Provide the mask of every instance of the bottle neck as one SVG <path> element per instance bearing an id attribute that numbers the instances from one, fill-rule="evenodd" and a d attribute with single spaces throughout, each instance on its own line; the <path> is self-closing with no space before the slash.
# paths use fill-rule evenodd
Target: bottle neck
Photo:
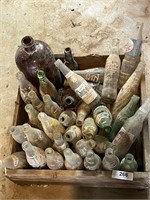
<path id="1" fill-rule="evenodd" d="M 35 43 L 34 39 L 30 36 L 26 36 L 22 38 L 21 42 L 22 46 L 26 52 L 31 52 L 35 50 Z"/>
<path id="2" fill-rule="evenodd" d="M 26 153 L 29 157 L 35 156 L 35 152 L 32 146 L 29 142 L 25 142 L 22 144 L 22 148 Z"/>
<path id="3" fill-rule="evenodd" d="M 46 106 L 50 106 L 53 105 L 53 102 L 50 96 L 51 95 L 44 95 L 43 98 L 43 100 Z"/>
<path id="4" fill-rule="evenodd" d="M 73 59 L 71 48 L 67 47 L 67 49 L 66 47 L 64 51 L 65 61 L 71 62 L 74 62 L 74 57 Z"/>
<path id="5" fill-rule="evenodd" d="M 77 116 L 76 123 L 77 126 L 82 126 L 83 123 L 86 116 L 87 115 L 83 112 L 79 112 Z"/>
<path id="6" fill-rule="evenodd" d="M 119 55 L 119 39 L 113 39 L 112 44 L 112 48 L 111 52 L 112 54 L 116 54 Z"/>
<path id="7" fill-rule="evenodd" d="M 71 149 L 67 148 L 64 150 L 64 156 L 66 160 L 67 161 L 72 163 L 76 163 L 76 155 Z"/>
<path id="8" fill-rule="evenodd" d="M 60 59 L 57 59 L 56 63 L 55 61 L 55 66 L 60 70 L 65 77 L 71 76 L 69 75 L 69 71 L 72 75 L 74 73 L 64 64 L 63 63 Z"/>

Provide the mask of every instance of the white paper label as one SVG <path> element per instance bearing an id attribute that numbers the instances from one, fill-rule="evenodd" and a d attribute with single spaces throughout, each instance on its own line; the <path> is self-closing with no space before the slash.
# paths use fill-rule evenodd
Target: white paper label
<path id="1" fill-rule="evenodd" d="M 117 170 L 113 170 L 112 173 L 112 178 L 123 180 L 133 181 L 133 173 L 131 172 L 121 171 Z"/>

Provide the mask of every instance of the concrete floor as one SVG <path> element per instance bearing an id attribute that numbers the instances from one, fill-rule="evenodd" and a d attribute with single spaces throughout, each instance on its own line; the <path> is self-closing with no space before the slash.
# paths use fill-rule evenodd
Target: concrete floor
<path id="1" fill-rule="evenodd" d="M 145 61 L 147 70 L 149 70 L 150 62 L 150 37 L 149 33 L 150 21 L 150 0 L 110 0 L 71 0 L 73 1 L 65 0 L 23 0 L 0 0 L 0 25 L 1 29 L 0 42 L 1 47 L 0 52 L 0 126 L 0 160 L 11 153 L 12 140 L 7 133 L 8 127 L 12 124 L 14 108 L 14 103 L 17 95 L 18 83 L 15 77 L 17 70 L 14 57 L 17 47 L 20 43 L 21 38 L 26 35 L 31 35 L 33 38 L 42 40 L 48 43 L 55 53 L 63 53 L 64 48 L 68 46 L 72 48 L 74 55 L 93 54 L 109 54 L 109 50 L 111 45 L 111 40 L 116 37 L 120 39 L 120 52 L 124 54 L 125 46 L 130 38 L 136 36 L 137 27 L 139 22 L 144 22 L 143 39 L 144 42 L 143 47 Z M 0 171 L 0 199 L 90 199 L 148 199 L 148 191 L 130 190 L 123 190 L 91 188 L 81 188 L 69 186 L 58 186 L 54 185 L 46 186 L 19 186 L 6 179 L 3 174 L 3 170 Z"/>

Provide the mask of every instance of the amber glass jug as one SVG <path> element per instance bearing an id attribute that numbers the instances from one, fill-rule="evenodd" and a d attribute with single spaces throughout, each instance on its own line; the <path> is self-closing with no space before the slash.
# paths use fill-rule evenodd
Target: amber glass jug
<path id="1" fill-rule="evenodd" d="M 30 36 L 26 36 L 22 38 L 21 42 L 21 46 L 18 47 L 15 57 L 16 64 L 20 71 L 22 71 L 26 77 L 32 84 L 38 88 L 39 84 L 39 82 L 37 76 L 37 71 L 38 69 L 43 70 L 46 74 L 47 78 L 58 88 L 61 88 L 62 84 L 62 80 L 61 75 L 59 71 L 55 66 L 54 64 L 55 60 L 55 57 L 51 49 L 48 44 L 44 42 L 39 40 L 35 40 Z"/>

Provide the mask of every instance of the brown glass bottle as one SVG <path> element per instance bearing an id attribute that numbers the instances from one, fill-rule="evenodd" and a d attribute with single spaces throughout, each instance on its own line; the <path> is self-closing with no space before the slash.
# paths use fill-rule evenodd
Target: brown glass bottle
<path id="1" fill-rule="evenodd" d="M 43 70 L 46 74 L 47 78 L 58 88 L 61 88 L 62 84 L 62 80 L 61 75 L 58 69 L 54 66 L 55 59 L 54 55 L 49 45 L 44 42 L 39 40 L 35 40 L 30 36 L 24 36 L 21 41 L 21 45 L 17 50 L 15 57 L 16 64 L 20 71 L 22 71 L 30 82 L 37 87 L 39 86 L 39 82 L 36 74 L 38 69 Z"/>

